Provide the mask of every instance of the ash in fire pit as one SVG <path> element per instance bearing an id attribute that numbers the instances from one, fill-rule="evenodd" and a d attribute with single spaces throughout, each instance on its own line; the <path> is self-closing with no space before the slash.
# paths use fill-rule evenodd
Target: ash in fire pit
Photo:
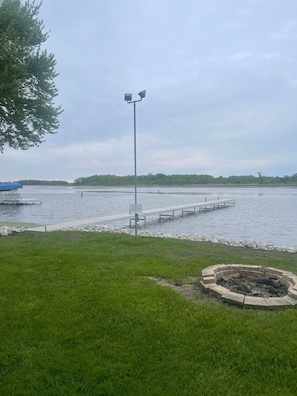
<path id="1" fill-rule="evenodd" d="M 202 272 L 202 279 L 201 284 L 205 290 L 216 295 L 222 301 L 246 307 L 263 308 L 269 309 L 284 306 L 297 306 L 297 276 L 290 272 L 269 267 L 245 265 L 241 264 L 220 264 L 205 268 Z"/>
<path id="2" fill-rule="evenodd" d="M 287 295 L 288 291 L 288 287 L 284 284 L 276 277 L 271 276 L 267 278 L 263 277 L 258 277 L 240 274 L 241 273 L 237 272 L 229 276 L 225 276 L 218 280 L 217 284 L 222 286 L 233 292 L 249 296 L 269 298 L 267 297 L 283 297 Z"/>

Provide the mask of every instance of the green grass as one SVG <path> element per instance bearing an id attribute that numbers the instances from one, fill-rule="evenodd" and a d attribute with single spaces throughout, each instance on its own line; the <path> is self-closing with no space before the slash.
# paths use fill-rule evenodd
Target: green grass
<path id="1" fill-rule="evenodd" d="M 190 276 L 200 276 L 202 268 L 219 263 L 242 263 L 277 267 L 297 273 L 297 254 L 246 249 L 208 243 L 140 237 L 136 240 L 126 235 L 73 232 L 53 232 L 42 234 L 25 233 L 0 238 L 1 273 L 0 278 L 0 395 L 90 395 L 165 396 L 184 395 L 227 396 L 254 395 L 284 396 L 297 394 L 297 336 L 297 308 L 289 308 L 276 311 L 266 311 L 242 309 L 198 297 L 196 303 L 187 300 L 168 287 L 159 286 L 146 276 L 152 276 L 180 282 Z"/>
<path id="2" fill-rule="evenodd" d="M 6 226 L 10 227 L 21 228 L 27 228 L 36 227 L 40 225 L 35 223 L 15 222 L 7 222 L 9 221 L 1 222 L 0 220 L 0 227 Z"/>

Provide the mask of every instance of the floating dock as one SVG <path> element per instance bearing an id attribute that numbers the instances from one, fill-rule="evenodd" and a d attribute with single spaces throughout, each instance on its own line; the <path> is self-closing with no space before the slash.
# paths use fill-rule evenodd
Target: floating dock
<path id="1" fill-rule="evenodd" d="M 138 215 L 138 220 L 146 221 L 146 216 L 151 215 L 159 214 L 160 222 L 165 216 L 173 219 L 178 211 L 181 213 L 181 216 L 195 214 L 212 210 L 226 208 L 235 205 L 235 199 L 218 199 L 213 201 L 206 201 L 198 203 L 181 205 L 145 210 Z M 90 224 L 103 223 L 110 221 L 114 221 L 126 218 L 130 220 L 130 227 L 135 218 L 131 218 L 131 214 L 127 213 L 119 214 L 97 217 L 86 219 L 69 221 L 64 223 L 45 225 L 27 229 L 27 231 L 40 232 L 61 230 L 67 228 L 71 228 Z"/>

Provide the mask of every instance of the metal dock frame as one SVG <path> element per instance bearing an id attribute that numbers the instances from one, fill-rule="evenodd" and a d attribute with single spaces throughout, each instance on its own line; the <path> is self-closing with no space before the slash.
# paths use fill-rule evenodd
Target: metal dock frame
<path id="1" fill-rule="evenodd" d="M 145 226 L 146 226 L 146 216 L 142 216 L 141 218 L 138 214 L 137 221 L 138 224 L 141 221 L 143 221 Z M 135 227 L 135 217 L 131 218 L 129 220 L 129 227 L 132 228 L 132 224 L 133 222 Z"/>

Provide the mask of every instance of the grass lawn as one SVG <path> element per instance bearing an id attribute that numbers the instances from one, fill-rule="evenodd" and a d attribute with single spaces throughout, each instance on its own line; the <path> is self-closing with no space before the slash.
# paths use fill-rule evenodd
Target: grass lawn
<path id="1" fill-rule="evenodd" d="M 30 228 L 39 226 L 39 224 L 34 223 L 16 222 L 1 222 L 0 220 L 0 227 L 6 226 L 10 227 L 21 228 Z"/>
<path id="2" fill-rule="evenodd" d="M 0 237 L 0 395 L 54 395 L 181 396 L 232 396 L 278 396 L 297 395 L 297 308 L 287 308 L 274 311 L 266 311 L 236 308 L 198 294 L 195 301 L 188 300 L 168 287 L 161 286 L 148 277 L 155 277 L 178 283 L 201 275 L 201 270 L 209 265 L 223 263 L 261 265 L 281 268 L 297 273 L 297 254 L 247 249 L 203 242 L 143 237 L 103 233 L 63 232 L 53 232 L 41 234 L 24 233 L 14 236 Z"/>

